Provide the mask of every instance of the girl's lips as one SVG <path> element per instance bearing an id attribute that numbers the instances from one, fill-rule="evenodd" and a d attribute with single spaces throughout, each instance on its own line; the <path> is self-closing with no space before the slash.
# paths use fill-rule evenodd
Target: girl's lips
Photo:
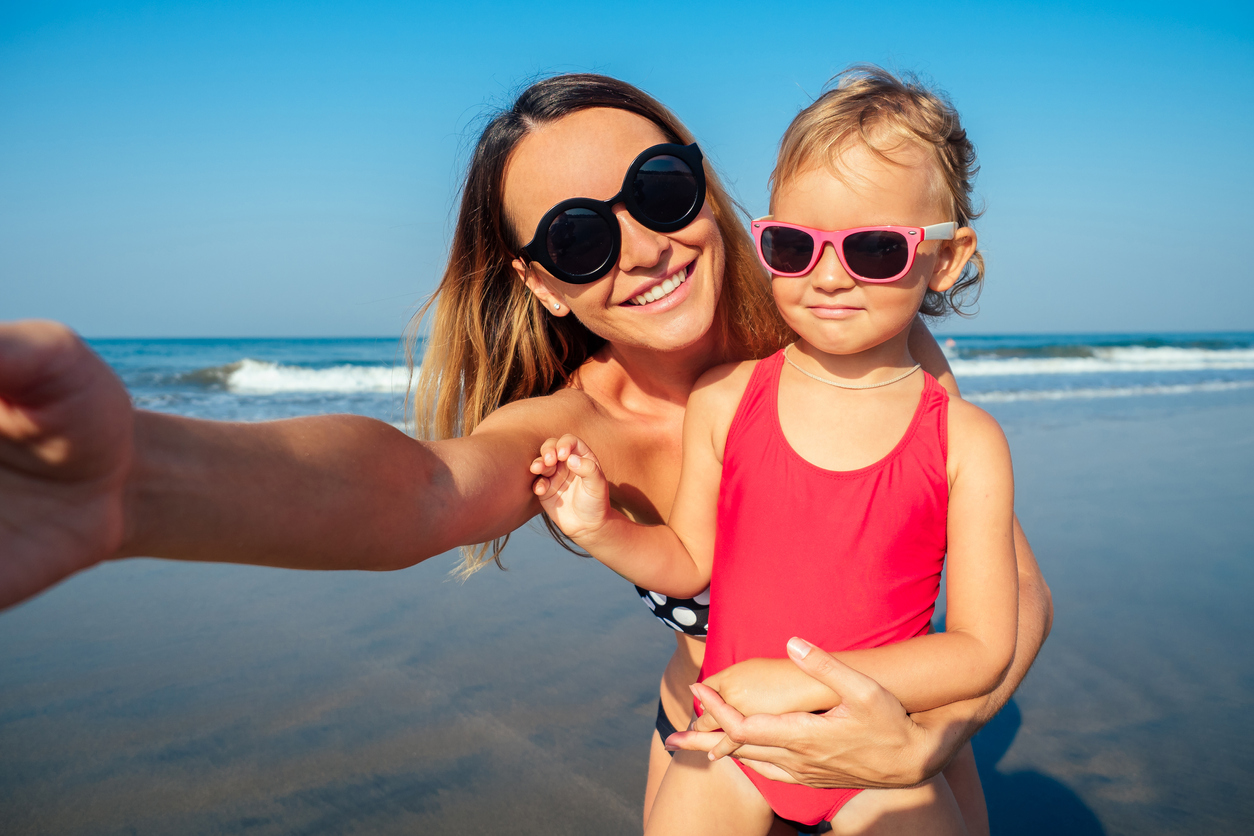
<path id="1" fill-rule="evenodd" d="M 817 318 L 838 320 L 850 318 L 860 313 L 863 309 L 854 307 L 840 306 L 812 306 L 808 308 Z"/>

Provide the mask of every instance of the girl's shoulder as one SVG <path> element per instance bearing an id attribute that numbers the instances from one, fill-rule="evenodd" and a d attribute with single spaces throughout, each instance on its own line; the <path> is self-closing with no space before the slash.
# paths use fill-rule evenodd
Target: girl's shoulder
<path id="1" fill-rule="evenodd" d="M 749 360 L 722 364 L 709 369 L 698 378 L 691 393 L 688 406 L 690 410 L 695 406 L 702 409 L 733 413 L 738 405 L 760 360 Z"/>
<path id="2" fill-rule="evenodd" d="M 948 457 L 951 467 L 970 463 L 1009 460 L 1009 447 L 1004 432 L 996 420 L 987 412 L 974 404 L 957 397 L 949 396 L 947 425 L 948 437 Z"/>

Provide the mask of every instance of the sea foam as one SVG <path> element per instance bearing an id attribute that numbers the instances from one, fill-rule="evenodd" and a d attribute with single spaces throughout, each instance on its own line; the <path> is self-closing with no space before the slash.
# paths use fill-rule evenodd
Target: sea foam
<path id="1" fill-rule="evenodd" d="M 1157 385 L 1039 390 L 999 391 L 963 394 L 963 399 L 976 403 L 1001 403 L 1025 401 L 1046 401 L 1169 395 L 1181 395 L 1220 392 L 1254 388 L 1254 381 L 1213 381 L 1191 384 Z"/>
<path id="2" fill-rule="evenodd" d="M 182 381 L 212 386 L 220 386 L 234 393 L 260 395 L 303 392 L 342 393 L 399 393 L 405 391 L 408 381 L 408 371 L 403 367 L 371 365 L 341 365 L 319 368 L 288 365 L 246 358 L 237 362 L 190 372 L 182 376 Z"/>
<path id="3" fill-rule="evenodd" d="M 1094 347 L 1085 349 L 1086 356 L 1029 357 L 953 357 L 950 362 L 956 377 L 1103 373 L 1118 372 L 1157 372 L 1254 369 L 1254 349 L 1213 350 L 1198 348 L 1128 346 L 1124 347 Z"/>

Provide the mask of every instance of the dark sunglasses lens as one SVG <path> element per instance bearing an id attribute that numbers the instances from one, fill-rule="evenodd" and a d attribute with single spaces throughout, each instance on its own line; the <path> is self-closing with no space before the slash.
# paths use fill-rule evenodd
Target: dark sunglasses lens
<path id="1" fill-rule="evenodd" d="M 554 264 L 572 276 L 585 276 L 594 275 L 604 267 L 613 249 L 612 233 L 605 219 L 592 210 L 583 208 L 571 208 L 561 213 L 550 223 L 546 238 L 547 251 Z"/>
<path id="2" fill-rule="evenodd" d="M 814 239 L 806 232 L 786 227 L 768 227 L 763 232 L 761 238 L 763 258 L 768 268 L 779 273 L 795 274 L 804 272 L 809 265 L 814 251 Z"/>
<path id="3" fill-rule="evenodd" d="M 632 184 L 633 196 L 638 210 L 646 216 L 644 220 L 662 224 L 675 223 L 700 206 L 695 208 L 698 191 L 697 180 L 691 168 L 681 159 L 668 155 L 659 155 L 648 160 L 638 170 Z"/>
<path id="4" fill-rule="evenodd" d="M 849 270 L 858 276 L 870 279 L 887 279 L 899 275 L 904 269 L 909 259 L 909 248 L 905 237 L 901 233 L 890 231 L 866 231 L 850 235 L 844 240 L 843 251 Z"/>

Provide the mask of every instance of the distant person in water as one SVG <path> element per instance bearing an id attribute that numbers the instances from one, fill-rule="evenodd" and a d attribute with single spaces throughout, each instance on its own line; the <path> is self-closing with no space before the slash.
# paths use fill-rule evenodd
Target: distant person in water
<path id="1" fill-rule="evenodd" d="M 614 507 L 639 523 L 661 524 L 669 517 L 678 479 L 685 404 L 696 379 L 717 364 L 770 356 L 794 338 L 770 300 L 769 285 L 733 206 L 687 129 L 659 103 L 631 85 L 602 76 L 576 73 L 538 81 L 489 122 L 477 142 L 465 181 L 449 261 L 439 288 L 422 314 L 431 326 L 414 399 L 418 441 L 379 421 L 345 414 L 251 424 L 219 423 L 135 410 L 117 377 L 67 328 L 42 321 L 0 326 L 0 605 L 11 604 L 102 560 L 141 555 L 310 569 L 400 569 L 461 545 L 468 572 L 497 557 L 511 531 L 541 511 L 527 469 L 544 439 L 573 431 L 599 451 Z M 1051 614 L 1048 593 L 1030 548 L 1015 526 L 1020 593 L 1016 661 L 995 693 L 908 716 L 890 693 L 870 683 L 845 706 L 860 705 L 854 721 L 807 726 L 795 748 L 765 754 L 758 769 L 780 769 L 811 785 L 912 786 L 948 768 L 958 800 L 973 809 L 983 805 L 967 739 L 1014 693 L 1044 640 Z M 689 687 L 698 677 L 704 650 L 703 636 L 676 631 L 677 649 L 662 678 L 659 720 L 683 729 L 691 718 Z M 928 331 L 918 322 L 910 328 L 910 351 L 941 384 L 958 393 L 944 357 Z M 645 804 L 646 815 L 670 758 L 654 734 Z"/>

